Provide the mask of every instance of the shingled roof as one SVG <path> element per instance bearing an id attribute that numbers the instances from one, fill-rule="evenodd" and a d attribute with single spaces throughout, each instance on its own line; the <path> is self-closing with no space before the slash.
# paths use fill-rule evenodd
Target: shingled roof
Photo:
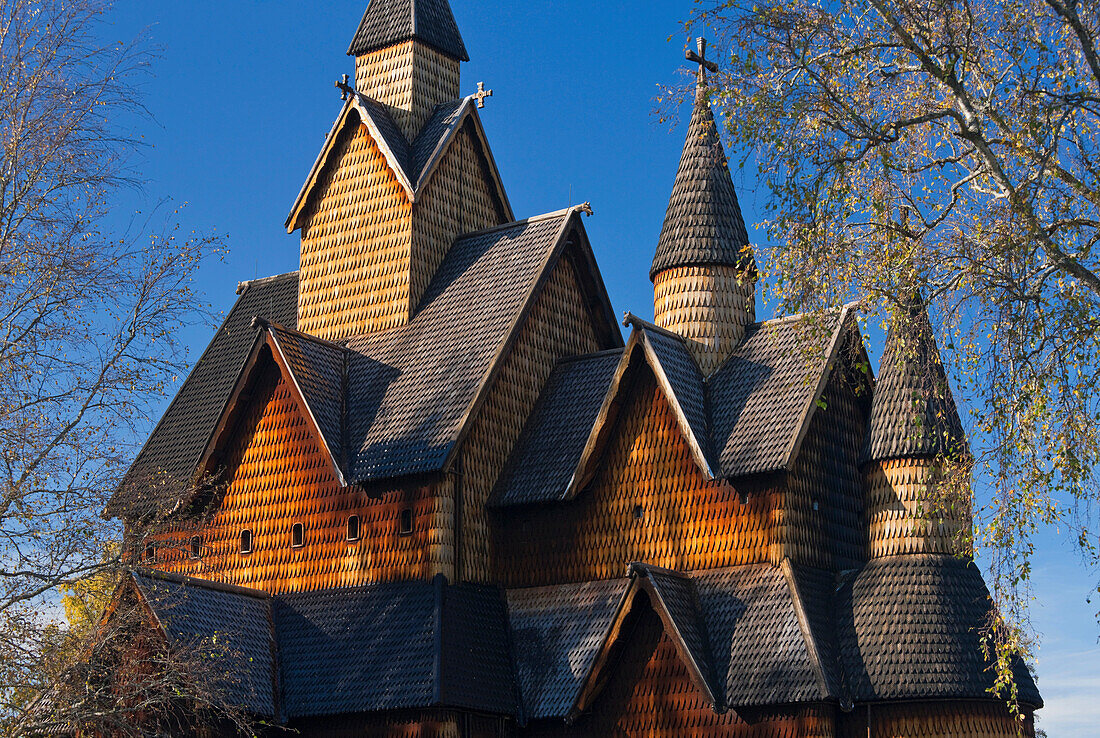
<path id="1" fill-rule="evenodd" d="M 363 16 L 348 50 L 348 55 L 359 55 L 411 39 L 416 39 L 455 59 L 467 62 L 469 58 L 456 22 L 447 0 L 371 0 Z"/>
<path id="2" fill-rule="evenodd" d="M 417 202 L 427 186 L 460 129 L 467 128 L 480 147 L 480 153 L 491 179 L 490 188 L 502 215 L 502 220 L 511 221 L 514 217 L 482 125 L 473 96 L 444 102 L 437 105 L 413 142 L 408 142 L 384 106 L 366 95 L 356 92 L 349 96 L 334 123 L 285 221 L 289 233 L 301 226 L 314 189 L 321 181 L 339 141 L 349 126 L 363 124 L 374 141 L 411 202 Z"/>
<path id="3" fill-rule="evenodd" d="M 252 317 L 260 315 L 287 326 L 296 326 L 298 281 L 297 272 L 241 284 L 240 296 L 176 395 L 135 460 L 107 507 L 108 515 L 123 517 L 139 517 L 159 511 L 166 502 L 174 501 L 190 483 L 256 337 L 256 331 L 252 326 Z"/>
<path id="4" fill-rule="evenodd" d="M 897 312 L 889 331 L 874 391 L 868 432 L 862 460 L 866 462 L 901 457 L 968 454 L 969 450 L 962 425 L 941 360 L 933 329 L 921 297 L 914 295 L 908 304 Z"/>
<path id="5" fill-rule="evenodd" d="M 980 651 L 980 635 L 988 623 L 991 601 L 979 571 L 973 562 L 947 555 L 901 555 L 873 560 L 857 572 L 842 577 L 836 596 L 836 618 L 842 663 L 855 701 L 870 701 L 912 699 L 988 699 L 996 675 Z M 1041 708 L 1042 700 L 1026 665 L 1018 660 L 1013 667 L 1021 703 Z"/>
<path id="6" fill-rule="evenodd" d="M 702 265 L 725 265 L 754 270 L 755 265 L 741 211 L 709 101 L 701 87 L 696 97 L 685 144 L 650 273 L 651 280 L 659 272 L 671 268 Z"/>
<path id="7" fill-rule="evenodd" d="M 526 425 L 497 484 L 492 504 L 501 507 L 561 501 L 575 496 L 598 461 L 607 428 L 615 424 L 613 405 L 630 384 L 623 377 L 645 363 L 659 380 L 702 472 L 710 478 L 729 478 L 788 469 L 794 461 L 815 407 L 855 321 L 848 309 L 817 315 L 803 315 L 752 324 L 728 362 L 705 380 L 681 337 L 628 314 L 627 321 L 634 329 L 616 368 L 607 354 L 579 357 L 557 368 Z"/>

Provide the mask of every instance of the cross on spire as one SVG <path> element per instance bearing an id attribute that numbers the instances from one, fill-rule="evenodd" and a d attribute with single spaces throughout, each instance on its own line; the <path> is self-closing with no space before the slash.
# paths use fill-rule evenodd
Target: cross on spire
<path id="1" fill-rule="evenodd" d="M 706 59 L 707 40 L 701 36 L 697 40 L 697 52 L 688 49 L 685 54 L 686 59 L 699 64 L 698 82 L 701 87 L 706 84 L 706 71 L 718 72 L 718 64 Z"/>
<path id="2" fill-rule="evenodd" d="M 484 99 L 493 96 L 493 89 L 485 90 L 483 82 L 478 82 L 477 85 L 478 91 L 471 96 L 477 99 L 477 108 L 484 108 Z"/>

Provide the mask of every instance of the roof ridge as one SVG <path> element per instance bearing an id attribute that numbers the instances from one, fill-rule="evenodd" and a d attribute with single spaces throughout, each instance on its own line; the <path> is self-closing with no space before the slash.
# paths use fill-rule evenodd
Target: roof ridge
<path id="1" fill-rule="evenodd" d="M 627 310 L 624 315 L 623 323 L 624 327 L 637 327 L 643 330 L 651 330 L 675 339 L 686 345 L 686 338 L 680 334 L 639 317 Z"/>
<path id="2" fill-rule="evenodd" d="M 239 281 L 236 288 L 236 295 L 242 295 L 249 287 L 268 283 L 291 277 L 297 277 L 299 273 L 297 269 L 295 271 L 249 280 Z"/>
<path id="3" fill-rule="evenodd" d="M 461 234 L 454 239 L 457 241 L 489 234 L 497 231 L 506 230 L 520 226 L 544 221 L 570 214 L 574 211 L 582 209 L 583 205 L 577 205 L 551 212 L 505 223 L 474 231 Z"/>
<path id="4" fill-rule="evenodd" d="M 204 589 L 252 597 L 258 599 L 270 600 L 274 597 L 266 591 L 181 574 L 154 569 L 139 568 L 134 568 L 133 573 L 142 576 L 167 581 L 186 586 L 197 586 Z"/>
<path id="5" fill-rule="evenodd" d="M 618 347 L 616 348 L 606 349 L 598 351 L 572 355 L 559 358 L 556 363 L 559 365 L 599 357 L 622 354 L 624 347 Z"/>
<path id="6" fill-rule="evenodd" d="M 327 346 L 331 348 L 350 353 L 355 353 L 346 346 L 302 331 L 295 328 L 290 328 L 274 321 L 271 321 L 257 315 L 252 317 L 252 324 L 254 328 L 257 325 L 265 329 L 270 328 L 311 341 L 318 344 Z"/>

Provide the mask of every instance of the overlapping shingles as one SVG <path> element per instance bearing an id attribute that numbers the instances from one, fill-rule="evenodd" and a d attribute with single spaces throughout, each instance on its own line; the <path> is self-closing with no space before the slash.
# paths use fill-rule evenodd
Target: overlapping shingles
<path id="1" fill-rule="evenodd" d="M 274 651 L 271 624 L 271 599 L 261 592 L 232 588 L 214 588 L 200 581 L 166 577 L 158 574 L 134 573 L 133 577 L 144 600 L 166 632 L 170 647 L 190 647 L 202 645 L 204 651 L 212 652 L 225 645 L 225 679 L 218 687 L 224 690 L 226 698 L 234 704 L 243 705 L 256 715 L 270 717 L 276 716 Z"/>
<path id="2" fill-rule="evenodd" d="M 899 311 L 888 334 L 874 391 L 863 461 L 870 461 L 911 456 L 969 453 L 963 428 L 940 357 L 933 330 L 920 297 L 915 296 L 905 311 Z"/>
<path id="3" fill-rule="evenodd" d="M 622 356 L 622 349 L 609 351 L 561 360 L 554 368 L 499 480 L 493 500 L 493 505 L 506 506 L 560 499 L 571 481 Z"/>
<path id="4" fill-rule="evenodd" d="M 440 575 L 433 581 L 411 581 L 280 595 L 273 599 L 284 691 L 285 711 L 290 718 L 437 706 L 465 708 L 493 714 L 515 715 L 517 708 L 502 594 L 496 588 L 474 585 L 448 586 Z"/>
<path id="5" fill-rule="evenodd" d="M 447 0 L 371 0 L 362 18 L 347 52 L 350 55 L 359 55 L 415 38 L 461 61 L 468 61 L 468 55 L 452 12 Z"/>
<path id="6" fill-rule="evenodd" d="M 269 329 L 291 372 L 293 380 L 300 390 L 311 414 L 314 418 L 329 450 L 334 455 L 338 465 L 343 454 L 343 406 L 345 386 L 345 371 L 349 352 L 339 346 L 272 324 Z"/>
<path id="7" fill-rule="evenodd" d="M 664 269 L 696 265 L 726 265 L 749 269 L 755 268 L 744 223 L 725 156 L 708 99 L 700 93 L 696 99 L 685 144 L 650 273 L 651 278 Z"/>
<path id="8" fill-rule="evenodd" d="M 529 719 L 566 716 L 575 703 L 581 688 L 621 605 L 630 583 L 627 578 L 543 587 L 508 590 L 507 599 L 517 677 L 525 716 Z"/>
<path id="9" fill-rule="evenodd" d="M 634 324 L 656 357 L 660 370 L 667 379 L 672 391 L 674 401 L 682 413 L 709 466 L 713 466 L 708 418 L 705 382 L 698 365 L 688 350 L 683 338 L 669 333 L 639 320 L 635 320 Z"/>
<path id="10" fill-rule="evenodd" d="M 407 326 L 350 340 L 348 348 L 354 352 L 349 365 L 348 386 L 349 449 L 353 478 L 360 482 L 437 470 L 441 467 L 459 435 L 461 425 L 497 355 L 505 343 L 572 210 L 459 238 L 453 245 L 432 280 L 415 316 Z"/>
<path id="11" fill-rule="evenodd" d="M 748 327 L 745 337 L 732 356 L 708 381 L 712 438 L 721 476 L 734 477 L 784 468 L 793 443 L 801 429 L 827 363 L 829 345 L 843 313 L 832 312 L 819 316 L 798 316 L 755 324 Z"/>
<path id="12" fill-rule="evenodd" d="M 837 592 L 836 614 L 841 657 L 855 701 L 946 698 L 988 699 L 995 677 L 980 649 L 980 635 L 988 620 L 991 602 L 979 570 L 972 562 L 946 555 L 904 555 L 873 560 L 859 571 L 842 579 Z M 1035 684 L 1023 663 L 1018 661 L 1014 670 L 1021 703 L 1040 707 L 1042 702 Z"/>
<path id="13" fill-rule="evenodd" d="M 202 454 L 256 337 L 256 329 L 251 326 L 251 318 L 258 315 L 290 327 L 296 326 L 298 274 L 293 273 L 249 283 L 187 378 L 139 454 L 107 508 L 108 515 L 136 517 L 162 511 L 187 489 Z"/>
<path id="14" fill-rule="evenodd" d="M 725 701 L 731 708 L 816 701 L 827 697 L 820 689 L 815 669 L 800 626 L 786 579 L 779 568 L 768 564 L 758 564 L 694 573 L 693 576 L 718 679 L 725 686 Z"/>
<path id="15" fill-rule="evenodd" d="M 426 170 L 431 162 L 435 153 L 449 141 L 456 128 L 464 118 L 462 114 L 469 104 L 467 99 L 459 99 L 438 104 L 409 149 L 409 179 L 418 192 L 425 183 Z"/>

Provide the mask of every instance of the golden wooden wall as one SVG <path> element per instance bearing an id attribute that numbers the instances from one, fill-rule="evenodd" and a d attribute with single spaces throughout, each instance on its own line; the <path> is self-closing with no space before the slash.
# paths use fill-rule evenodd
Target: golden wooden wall
<path id="1" fill-rule="evenodd" d="M 410 289 L 410 309 L 415 310 L 436 270 L 457 236 L 504 223 L 508 218 L 495 201 L 489 172 L 481 160 L 469 125 L 458 133 L 413 207 Z"/>
<path id="2" fill-rule="evenodd" d="M 234 444 L 223 457 L 229 484 L 210 515 L 202 521 L 194 520 L 160 536 L 157 567 L 180 573 L 275 592 L 316 589 L 413 578 L 426 579 L 441 571 L 449 575 L 453 551 L 450 523 L 454 506 L 449 481 L 420 487 L 378 490 L 381 499 L 373 499 L 360 489 L 340 487 L 275 364 L 270 361 L 252 390 L 253 403 L 233 433 Z M 360 516 L 362 533 L 360 541 L 346 541 L 346 519 L 353 514 Z M 413 534 L 403 536 L 399 531 L 400 514 L 406 507 L 413 511 Z M 291 530 L 296 521 L 305 524 L 305 546 L 291 547 Z M 253 552 L 239 554 L 239 538 L 242 528 L 253 531 Z M 195 534 L 202 536 L 202 557 L 196 561 L 189 557 L 189 537 Z"/>
<path id="3" fill-rule="evenodd" d="M 867 706 L 858 704 L 854 711 L 842 716 L 840 735 L 847 738 L 1031 738 L 1034 734 L 1034 724 L 1030 713 L 1021 724 L 1014 720 L 1004 703 L 991 701 L 951 701 L 871 705 L 869 716 L 869 729 Z"/>
<path id="4" fill-rule="evenodd" d="M 789 480 L 789 490 L 782 523 L 783 551 L 792 561 L 816 567 L 845 569 L 857 566 L 864 560 L 867 543 L 862 482 L 857 464 L 865 431 L 869 394 L 857 395 L 855 389 L 859 380 L 841 365 L 835 368 L 823 393 L 824 407 L 816 406 Z"/>
<path id="5" fill-rule="evenodd" d="M 301 233 L 298 329 L 331 341 L 402 325 L 408 322 L 411 240 L 411 205 L 405 192 L 366 129 L 354 123 L 354 114 L 336 141 L 330 165 L 316 187 Z"/>
<path id="6" fill-rule="evenodd" d="M 600 346 L 571 261 L 564 256 L 554 268 L 531 309 L 476 419 L 462 450 L 462 564 L 459 578 L 486 582 L 492 579 L 490 560 L 491 542 L 490 523 L 485 504 L 557 358 L 596 351 Z"/>
<path id="7" fill-rule="evenodd" d="M 292 722 L 288 728 L 304 738 L 359 738 L 363 736 L 377 736 L 381 738 L 462 738 L 458 717 L 445 711 L 428 711 L 422 712 L 398 711 L 392 712 L 322 718 L 304 719 Z"/>
<path id="8" fill-rule="evenodd" d="M 755 282 L 747 277 L 742 270 L 733 267 L 712 265 L 666 269 L 654 276 L 654 322 L 660 326 L 684 336 L 704 375 L 708 375 L 721 366 L 741 340 L 746 325 L 755 322 Z"/>
<path id="9" fill-rule="evenodd" d="M 941 461 L 930 458 L 890 459 L 869 464 L 865 470 L 868 499 L 867 517 L 870 534 L 870 556 L 875 557 L 914 553 L 931 553 L 954 554 L 962 552 L 967 546 L 966 536 L 970 523 L 969 499 L 960 499 L 937 488 L 939 484 Z"/>
<path id="10" fill-rule="evenodd" d="M 522 735 L 617 736 L 656 738 L 726 736 L 737 738 L 833 738 L 832 708 L 811 705 L 773 708 L 742 717 L 732 710 L 720 715 L 712 709 L 692 680 L 672 641 L 664 632 L 660 619 L 647 605 L 642 612 L 631 614 L 632 623 L 624 624 L 626 647 L 608 667 L 612 674 L 589 710 L 570 729 L 557 722 L 548 721 L 535 725 Z"/>
<path id="11" fill-rule="evenodd" d="M 358 56 L 356 60 L 356 89 L 388 107 L 392 117 L 409 141 L 413 141 L 437 104 L 460 98 L 460 63 L 417 41 L 411 40 Z"/>
<path id="12" fill-rule="evenodd" d="M 668 404 L 649 371 L 642 371 L 622 410 L 596 478 L 574 501 L 548 506 L 533 506 L 500 513 L 494 528 L 498 577 L 509 586 L 528 586 L 625 576 L 628 562 L 640 561 L 680 570 L 692 570 L 780 560 L 781 548 L 777 534 L 783 495 L 783 477 L 756 477 L 731 483 L 707 480 L 698 469 Z M 634 516 L 638 507 L 642 518 Z"/>

